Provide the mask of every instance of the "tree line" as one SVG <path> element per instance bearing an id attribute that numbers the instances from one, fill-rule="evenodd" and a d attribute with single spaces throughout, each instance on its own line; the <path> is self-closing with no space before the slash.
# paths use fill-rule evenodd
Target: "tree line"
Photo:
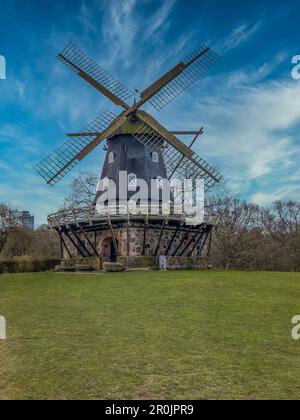
<path id="1" fill-rule="evenodd" d="M 207 204 L 208 214 L 214 218 L 216 225 L 212 246 L 212 264 L 217 267 L 223 269 L 279 271 L 300 271 L 300 203 L 292 201 L 285 202 L 277 201 L 269 208 L 264 208 L 257 205 L 245 202 L 236 197 L 210 197 Z"/>
<path id="2" fill-rule="evenodd" d="M 207 219 L 215 224 L 212 245 L 211 263 L 213 267 L 228 270 L 300 271 L 300 203 L 293 201 L 277 201 L 271 207 L 267 208 L 243 201 L 239 197 L 231 195 L 224 190 L 217 194 L 209 196 L 206 201 L 206 211 Z M 19 212 L 7 203 L 0 203 L 0 258 L 27 256 L 50 258 L 57 258 L 60 254 L 57 233 L 46 229 L 39 229 L 35 231 L 21 228 L 19 224 Z M 98 176 L 89 174 L 80 176 L 73 181 L 70 193 L 61 207 L 65 209 L 92 206 L 94 201 Z"/>
<path id="3" fill-rule="evenodd" d="M 5 259 L 21 257 L 50 258 L 59 258 L 59 242 L 56 233 L 50 230 L 42 228 L 35 230 L 23 228 L 20 222 L 20 212 L 8 203 L 0 202 L 0 259 Z"/>

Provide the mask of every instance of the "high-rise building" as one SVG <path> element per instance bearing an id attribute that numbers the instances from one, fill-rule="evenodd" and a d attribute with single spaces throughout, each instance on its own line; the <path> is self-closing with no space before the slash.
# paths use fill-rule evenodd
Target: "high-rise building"
<path id="1" fill-rule="evenodd" d="M 21 225 L 23 228 L 34 229 L 34 216 L 31 215 L 29 211 L 22 211 L 20 217 Z"/>

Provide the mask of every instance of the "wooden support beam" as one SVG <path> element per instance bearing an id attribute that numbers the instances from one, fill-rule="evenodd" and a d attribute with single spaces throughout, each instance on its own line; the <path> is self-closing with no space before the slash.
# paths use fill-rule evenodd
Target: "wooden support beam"
<path id="1" fill-rule="evenodd" d="M 210 232 L 211 231 L 207 228 L 206 228 L 204 241 L 203 242 L 198 253 L 198 257 L 201 256 L 203 250 L 207 242 Z"/>
<path id="2" fill-rule="evenodd" d="M 160 247 L 161 241 L 164 233 L 166 222 L 167 224 L 167 220 L 166 218 L 163 222 L 161 229 L 159 238 L 157 246 L 155 251 L 154 256 L 157 256 L 160 249 Z"/>
<path id="3" fill-rule="evenodd" d="M 188 238 L 190 231 L 190 230 L 186 232 L 185 233 L 182 238 L 182 239 L 179 244 L 172 256 L 175 257 L 177 256 L 177 254 L 181 248 L 183 244 Z"/>
<path id="4" fill-rule="evenodd" d="M 78 245 L 77 243 L 76 245 L 76 243 L 70 235 L 68 231 L 63 232 L 65 233 L 65 234 L 77 250 L 80 254 L 81 256 L 85 258 L 86 257 Z"/>
<path id="5" fill-rule="evenodd" d="M 172 247 L 178 233 L 180 229 L 180 227 L 178 226 L 175 231 L 172 237 L 171 241 L 170 241 L 166 251 L 166 255 L 167 257 Z"/>
<path id="6" fill-rule="evenodd" d="M 200 235 L 194 246 L 188 255 L 188 257 L 192 257 L 193 254 L 196 249 L 199 245 L 199 244 L 201 241 L 206 228 L 202 225 L 199 230 L 198 234 Z"/>
<path id="7" fill-rule="evenodd" d="M 60 237 L 60 239 L 70 258 L 73 258 L 71 252 L 70 252 L 64 239 L 63 236 L 62 231 L 61 233 L 60 229 L 56 229 L 56 230 L 58 233 Z M 63 252 L 62 258 L 64 258 L 64 254 Z"/>
<path id="8" fill-rule="evenodd" d="M 65 258 L 64 257 L 64 247 L 61 235 L 59 235 L 60 239 L 60 251 L 61 259 Z"/>
<path id="9" fill-rule="evenodd" d="M 97 231 L 93 232 L 94 236 L 94 246 L 97 250 L 97 244 L 98 246 L 97 239 L 97 232 L 95 232 Z"/>
<path id="10" fill-rule="evenodd" d="M 213 226 L 211 226 L 209 238 L 209 243 L 208 248 L 207 257 L 210 257 L 211 255 L 212 240 L 213 230 Z"/>
<path id="11" fill-rule="evenodd" d="M 127 209 L 127 223 L 126 227 L 127 243 L 127 257 L 131 256 L 130 255 L 130 217 L 129 206 Z"/>
<path id="12" fill-rule="evenodd" d="M 198 230 L 192 237 L 188 243 L 180 254 L 179 256 L 181 257 L 185 256 L 184 255 L 192 244 L 197 238 L 200 233 Z"/>
<path id="13" fill-rule="evenodd" d="M 99 257 L 99 254 L 96 248 L 89 238 L 85 231 L 84 230 L 82 226 L 80 226 L 80 229 L 88 243 L 89 243 L 90 246 L 93 250 L 96 256 Z"/>
<path id="14" fill-rule="evenodd" d="M 142 255 L 145 255 L 146 251 L 146 245 L 147 233 L 148 221 L 149 223 L 148 219 L 148 215 L 145 220 L 144 227 L 143 244 L 143 250 Z"/>
<path id="15" fill-rule="evenodd" d="M 87 248 L 85 244 L 77 234 L 75 231 L 72 231 L 73 234 L 82 248 L 86 253 L 85 257 L 91 257 L 93 256 Z"/>

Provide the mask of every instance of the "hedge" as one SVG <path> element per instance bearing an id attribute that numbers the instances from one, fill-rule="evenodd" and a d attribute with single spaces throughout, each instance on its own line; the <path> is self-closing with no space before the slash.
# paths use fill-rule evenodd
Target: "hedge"
<path id="1" fill-rule="evenodd" d="M 60 265 L 61 260 L 57 259 L 40 259 L 28 257 L 23 257 L 19 258 L 16 258 L 8 260 L 0 260 L 0 274 L 18 273 L 35 272 L 41 272 L 51 270 L 55 268 L 55 266 Z"/>

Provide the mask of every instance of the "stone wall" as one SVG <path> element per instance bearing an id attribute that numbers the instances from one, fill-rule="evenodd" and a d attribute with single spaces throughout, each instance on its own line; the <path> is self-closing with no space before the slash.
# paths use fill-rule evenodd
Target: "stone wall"
<path id="1" fill-rule="evenodd" d="M 133 258 L 139 266 L 144 262 L 153 266 L 153 260 L 157 247 L 161 233 L 161 227 L 147 226 L 145 253 L 143 256 L 144 230 L 144 225 L 140 226 L 130 226 L 128 230 L 126 227 L 122 228 L 114 229 L 115 236 L 118 246 L 119 259 Z M 100 232 L 87 234 L 91 243 L 93 243 L 103 262 L 109 262 L 111 259 L 111 251 L 112 237 L 110 229 Z M 182 265 L 189 267 L 190 265 L 195 266 L 203 262 L 203 258 L 197 259 L 198 249 L 195 249 L 191 258 L 187 258 L 194 245 L 194 242 L 183 256 L 174 258 L 168 257 L 169 264 L 175 268 Z M 163 234 L 157 256 L 161 255 L 165 255 L 169 245 L 174 235 L 176 227 L 166 229 Z M 177 249 L 183 238 L 186 234 L 183 232 L 177 234 L 168 255 L 172 255 Z M 70 251 L 73 258 L 82 257 L 76 248 L 66 236 L 65 241 Z M 94 256 L 94 251 L 82 233 L 77 234 L 83 242 L 90 253 Z M 185 240 L 180 249 L 182 252 L 194 234 L 191 233 Z M 70 258 L 66 250 L 64 250 L 64 258 L 68 260 Z M 128 260 L 130 266 L 134 260 Z M 74 236 L 72 236 L 73 240 L 77 242 Z M 159 262 L 155 262 L 156 267 Z M 149 258 L 147 261 L 145 258 Z"/>
<path id="2" fill-rule="evenodd" d="M 103 263 L 101 258 L 95 257 L 85 258 L 81 257 L 77 257 L 75 258 L 69 259 L 65 259 L 61 262 L 61 266 L 66 267 L 74 267 L 77 265 L 86 265 L 91 266 L 91 268 L 95 271 L 101 271 L 103 268 Z"/>
<path id="3" fill-rule="evenodd" d="M 196 258 L 174 257 L 167 257 L 167 268 L 176 270 L 183 269 L 204 269 L 208 268 L 209 264 L 209 259 L 207 258 L 200 257 Z"/>
<path id="4" fill-rule="evenodd" d="M 122 257 L 122 256 L 118 258 L 118 262 L 124 265 L 125 267 L 130 268 L 149 268 L 154 269 L 158 268 L 158 258 L 154 257 L 139 256 L 133 257 Z"/>

